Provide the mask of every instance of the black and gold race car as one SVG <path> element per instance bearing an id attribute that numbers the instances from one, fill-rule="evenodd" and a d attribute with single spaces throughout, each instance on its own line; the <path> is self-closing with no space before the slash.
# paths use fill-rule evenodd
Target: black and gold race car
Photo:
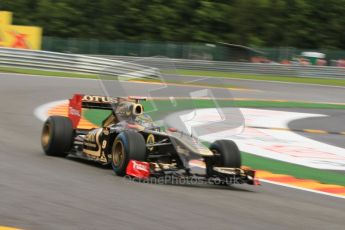
<path id="1" fill-rule="evenodd" d="M 257 184 L 254 170 L 241 168 L 241 157 L 239 149 L 233 141 L 227 140 L 218 140 L 211 144 L 209 148 L 205 147 L 198 139 L 172 128 L 166 128 L 163 132 L 144 111 L 143 105 L 141 103 L 142 98 L 120 98 L 76 94 L 69 101 L 68 117 L 58 116 L 50 116 L 44 123 L 41 140 L 44 152 L 50 156 L 64 157 L 70 154 L 75 156 L 92 160 L 104 165 L 111 165 L 116 174 L 120 176 L 126 175 L 142 179 L 172 175 L 180 177 L 195 177 L 211 181 L 216 180 L 226 184 L 240 183 Z M 100 128 L 84 129 L 78 128 L 83 109 L 98 109 L 111 111 L 109 116 L 105 118 Z M 200 173 L 194 173 L 190 164 L 193 160 L 202 163 L 207 167 Z"/>

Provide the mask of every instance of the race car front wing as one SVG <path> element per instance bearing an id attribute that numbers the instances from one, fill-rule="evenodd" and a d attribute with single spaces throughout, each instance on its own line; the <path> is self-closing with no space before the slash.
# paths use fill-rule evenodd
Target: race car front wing
<path id="1" fill-rule="evenodd" d="M 132 178 L 143 180 L 150 180 L 150 178 L 164 178 L 167 180 L 158 180 L 164 182 L 168 182 L 173 180 L 177 181 L 190 182 L 200 182 L 214 184 L 230 185 L 234 184 L 238 184 L 261 185 L 257 177 L 256 179 L 256 171 L 249 169 L 234 168 L 218 167 L 213 167 L 213 172 L 212 176 L 208 176 L 203 174 L 189 173 L 181 172 L 181 170 L 168 170 L 164 171 L 160 170 L 155 170 L 156 165 L 146 162 L 138 161 L 134 160 L 130 160 L 126 170 L 126 174 Z"/>

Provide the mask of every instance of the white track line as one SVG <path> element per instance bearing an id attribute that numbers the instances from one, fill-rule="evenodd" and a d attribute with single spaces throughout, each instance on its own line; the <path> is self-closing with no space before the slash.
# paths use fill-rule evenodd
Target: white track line
<path id="1" fill-rule="evenodd" d="M 0 76 L 6 76 L 11 75 L 19 77 L 27 77 L 44 78 L 49 78 L 47 79 L 52 78 L 56 79 L 55 78 L 59 79 L 59 78 L 63 79 L 67 79 L 76 80 L 76 79 L 81 80 L 89 80 L 93 81 L 97 80 L 98 81 L 99 79 L 88 78 L 82 77 L 70 77 L 56 76 L 52 76 L 36 75 L 27 74 L 13 73 L 0 73 Z"/>

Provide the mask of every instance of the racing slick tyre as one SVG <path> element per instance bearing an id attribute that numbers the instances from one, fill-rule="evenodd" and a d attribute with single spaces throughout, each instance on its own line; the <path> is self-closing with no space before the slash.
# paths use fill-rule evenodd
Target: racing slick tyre
<path id="1" fill-rule="evenodd" d="M 73 132 L 74 132 L 71 120 L 69 118 L 61 116 L 50 116 L 44 124 L 41 137 L 41 141 L 42 147 L 46 155 L 53 156 L 63 157 L 67 156 L 72 146 L 73 142 Z"/>
<path id="2" fill-rule="evenodd" d="M 126 170 L 129 160 L 145 161 L 147 156 L 146 153 L 146 143 L 144 137 L 139 133 L 132 131 L 124 131 L 117 135 L 112 148 L 112 167 L 115 172 L 118 176 L 126 176 Z"/>
<path id="3" fill-rule="evenodd" d="M 218 140 L 216 141 L 209 146 L 210 150 L 214 153 L 213 157 L 207 158 L 205 159 L 207 171 L 208 176 L 213 174 L 213 167 L 219 167 L 240 168 L 241 166 L 241 155 L 238 147 L 234 141 L 228 140 Z"/>

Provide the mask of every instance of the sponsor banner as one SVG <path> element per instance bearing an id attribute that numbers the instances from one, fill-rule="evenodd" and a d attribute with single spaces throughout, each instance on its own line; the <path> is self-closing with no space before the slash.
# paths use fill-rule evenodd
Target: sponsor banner
<path id="1" fill-rule="evenodd" d="M 208 134 L 198 137 L 205 141 L 212 142 L 218 139 L 230 139 L 235 141 L 239 146 L 242 151 L 248 152 L 257 155 L 283 161 L 321 169 L 340 170 L 345 170 L 345 149 L 309 139 L 291 131 L 287 130 L 268 129 L 252 128 L 246 127 L 240 134 L 231 130 L 218 132 L 214 130 Z M 287 128 L 287 124 L 293 120 L 315 117 L 326 116 L 321 114 L 314 114 L 279 111 L 254 109 L 240 109 L 245 118 L 245 126 L 258 126 L 276 128 Z M 205 125 L 209 124 L 211 126 L 215 121 L 223 119 L 216 109 L 201 109 L 193 112 L 193 119 L 186 119 L 185 115 L 180 117 L 189 131 L 196 126 Z"/>
<path id="2" fill-rule="evenodd" d="M 0 26 L 6 25 L 10 25 L 12 22 L 12 12 L 4 11 L 0 11 Z"/>
<path id="3" fill-rule="evenodd" d="M 0 25 L 0 47 L 6 46 L 4 45 L 5 41 L 5 36 L 4 32 L 3 27 L 4 26 Z"/>
<path id="4" fill-rule="evenodd" d="M 10 12 L 4 11 L 0 11 L 0 47 L 3 46 L 4 46 L 5 36 L 3 29 L 4 26 L 6 25 L 10 25 L 12 21 L 12 13 Z"/>
<path id="5" fill-rule="evenodd" d="M 0 33 L 1 39 L 0 46 L 23 49 L 30 49 L 37 50 L 41 49 L 41 45 L 42 29 L 39 27 L 26 26 L 8 25 L 3 25 L 5 26 L 0 26 Z"/>
<path id="6" fill-rule="evenodd" d="M 0 11 L 0 47 L 7 47 L 12 48 L 27 49 L 40 50 L 41 48 L 42 32 L 42 28 L 33 26 L 29 26 L 11 25 L 12 21 L 12 12 Z"/>

